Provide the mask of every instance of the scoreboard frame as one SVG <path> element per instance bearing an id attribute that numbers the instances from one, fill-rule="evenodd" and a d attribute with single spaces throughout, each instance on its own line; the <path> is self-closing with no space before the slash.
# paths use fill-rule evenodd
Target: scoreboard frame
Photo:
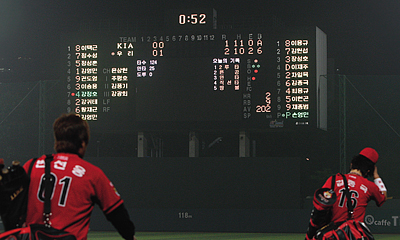
<path id="1" fill-rule="evenodd" d="M 284 129 L 296 130 L 314 128 L 327 130 L 327 38 L 325 33 L 317 27 L 311 27 L 270 33 L 261 29 L 231 30 L 207 29 L 191 29 L 186 27 L 181 30 L 166 30 L 162 32 L 98 32 L 65 34 L 62 38 L 62 79 L 65 83 L 64 93 L 59 93 L 65 96 L 65 112 L 74 112 L 83 116 L 95 131 L 122 132 L 173 130 L 249 130 L 264 131 Z M 297 113 L 292 108 L 300 109 Z"/>

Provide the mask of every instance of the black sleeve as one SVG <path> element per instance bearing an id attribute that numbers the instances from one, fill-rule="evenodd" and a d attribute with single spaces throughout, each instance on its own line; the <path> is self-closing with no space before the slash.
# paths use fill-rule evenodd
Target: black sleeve
<path id="1" fill-rule="evenodd" d="M 129 214 L 127 210 L 124 205 L 125 204 L 122 204 L 113 211 L 106 215 L 107 220 L 111 222 L 114 227 L 116 228 L 119 233 L 124 239 L 128 239 L 132 240 L 134 235 L 135 235 L 135 227 L 133 223 L 130 219 Z"/>

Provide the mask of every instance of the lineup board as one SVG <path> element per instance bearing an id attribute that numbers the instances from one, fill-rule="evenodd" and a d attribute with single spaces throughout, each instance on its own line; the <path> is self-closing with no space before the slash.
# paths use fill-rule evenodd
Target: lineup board
<path id="1" fill-rule="evenodd" d="M 281 31 L 272 33 L 261 29 L 247 29 L 242 31 L 235 29 L 217 30 L 211 14 L 204 12 L 186 14 L 177 12 L 172 20 L 176 26 L 168 28 L 161 32 L 97 32 L 69 34 L 63 37 L 62 51 L 65 58 L 62 62 L 63 76 L 65 80 L 65 112 L 75 112 L 90 122 L 91 126 L 117 131 L 164 128 L 173 130 L 185 127 L 192 129 L 288 129 L 310 127 L 318 127 L 319 102 L 318 89 L 318 31 L 316 27 L 293 31 Z"/>

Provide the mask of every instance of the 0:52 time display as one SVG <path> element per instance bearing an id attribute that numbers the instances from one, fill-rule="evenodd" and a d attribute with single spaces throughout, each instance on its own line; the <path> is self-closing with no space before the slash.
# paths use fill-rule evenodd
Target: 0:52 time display
<path id="1" fill-rule="evenodd" d="M 184 14 L 180 14 L 179 17 L 179 24 L 183 25 L 189 23 L 193 25 L 200 24 L 206 24 L 206 15 L 205 13 L 195 14 L 197 13 L 193 13 L 189 15 Z"/>

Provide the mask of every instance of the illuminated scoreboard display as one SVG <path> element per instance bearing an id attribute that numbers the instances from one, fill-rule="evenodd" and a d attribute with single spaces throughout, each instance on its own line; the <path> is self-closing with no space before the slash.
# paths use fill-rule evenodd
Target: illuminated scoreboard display
<path id="1" fill-rule="evenodd" d="M 217 29 L 213 18 L 202 12 L 189 14 L 177 13 L 173 19 L 176 23 L 176 27 L 160 32 L 93 32 L 63 36 L 63 74 L 65 81 L 65 111 L 78 113 L 95 128 L 106 128 L 114 131 L 188 128 L 193 129 L 257 129 L 262 130 L 313 127 L 324 128 L 326 111 L 326 91 L 321 76 L 326 75 L 326 35 L 316 27 L 293 31 L 283 31 L 272 34 L 262 29 L 247 29 L 242 31 L 237 29 L 221 30 Z"/>

